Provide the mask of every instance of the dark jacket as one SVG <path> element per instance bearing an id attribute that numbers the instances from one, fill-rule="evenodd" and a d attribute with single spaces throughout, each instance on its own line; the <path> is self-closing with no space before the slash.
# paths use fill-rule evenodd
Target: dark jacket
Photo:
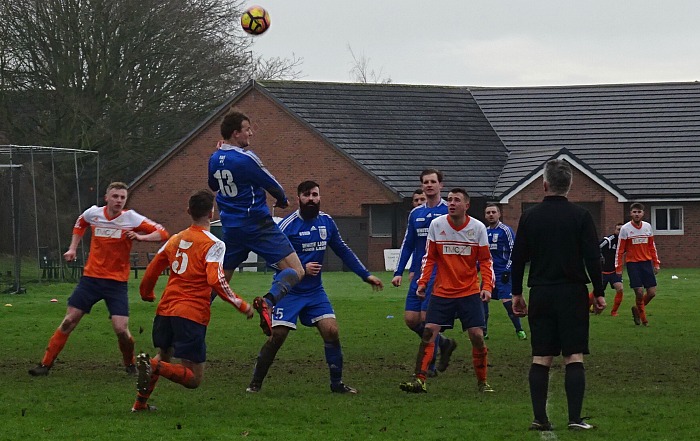
<path id="1" fill-rule="evenodd" d="M 525 211 L 521 216 L 511 257 L 512 263 L 512 295 L 521 295 L 523 291 L 523 280 L 526 262 L 531 262 L 527 284 L 528 287 L 547 285 L 570 284 L 585 284 L 592 282 L 595 296 L 604 296 L 601 271 L 599 240 L 591 214 L 585 209 L 570 202 L 564 196 L 546 196 L 543 202 Z"/>

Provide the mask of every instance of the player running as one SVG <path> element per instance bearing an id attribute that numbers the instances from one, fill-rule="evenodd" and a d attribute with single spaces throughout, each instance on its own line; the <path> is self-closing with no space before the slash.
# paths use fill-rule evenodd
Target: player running
<path id="1" fill-rule="evenodd" d="M 127 373 L 136 374 L 134 354 L 134 340 L 128 328 L 129 313 L 128 290 L 127 283 L 130 271 L 130 252 L 134 241 L 159 242 L 168 239 L 168 233 L 163 227 L 132 210 L 124 209 L 128 195 L 128 186 L 122 182 L 111 182 L 107 188 L 105 195 L 106 206 L 93 206 L 84 211 L 78 218 L 73 228 L 72 240 L 68 250 L 64 255 L 64 259 L 68 262 L 75 260 L 78 246 L 87 229 L 91 229 L 91 239 L 89 255 L 81 278 L 69 299 L 65 317 L 50 339 L 41 363 L 28 371 L 31 376 L 46 376 L 65 345 L 71 333 L 77 326 L 85 314 L 89 314 L 93 306 L 101 300 L 105 301 Z"/>
<path id="2" fill-rule="evenodd" d="M 205 337 L 210 317 L 210 304 L 212 288 L 223 300 L 231 304 L 250 319 L 253 315 L 252 308 L 232 291 L 224 277 L 222 266 L 225 244 L 208 231 L 213 216 L 214 196 L 209 190 L 202 190 L 189 197 L 188 212 L 192 219 L 192 225 L 174 236 L 161 248 L 146 269 L 146 273 L 140 285 L 140 295 L 143 300 L 151 302 L 155 300 L 154 288 L 162 271 L 167 267 L 171 269 L 167 284 L 157 308 L 152 331 L 153 342 L 159 353 L 152 359 L 145 353 L 140 353 L 137 358 L 138 379 L 137 384 L 137 397 L 131 412 L 155 409 L 146 403 L 161 376 L 190 389 L 197 388 L 202 381 L 206 357 Z M 180 364 L 169 363 L 173 357 L 181 360 Z"/>

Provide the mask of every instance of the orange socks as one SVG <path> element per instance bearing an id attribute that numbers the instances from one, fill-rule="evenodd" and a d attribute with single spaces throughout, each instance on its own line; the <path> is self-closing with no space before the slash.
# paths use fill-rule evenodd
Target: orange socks
<path id="1" fill-rule="evenodd" d="M 47 348 L 44 356 L 42 360 L 41 364 L 47 366 L 52 366 L 59 353 L 61 352 L 65 345 L 69 336 L 69 334 L 64 333 L 58 329 L 57 329 L 49 340 Z"/>
<path id="2" fill-rule="evenodd" d="M 623 294 L 624 293 L 620 292 L 615 295 L 613 307 L 611 313 L 615 314 L 620 306 L 623 299 Z"/>
<path id="3" fill-rule="evenodd" d="M 168 379 L 189 388 L 193 388 L 197 386 L 194 381 L 195 379 L 194 374 L 191 370 L 180 364 L 174 364 L 162 361 L 157 361 L 152 358 L 151 363 L 154 376 L 163 376 Z"/>
<path id="4" fill-rule="evenodd" d="M 152 374 L 150 380 L 147 392 L 146 393 L 142 393 L 139 391 L 137 395 L 137 399 L 134 405 L 135 409 L 139 410 L 147 408 L 146 403 L 153 391 L 160 376 L 156 374 Z"/>
<path id="5" fill-rule="evenodd" d="M 487 357 L 488 349 L 485 347 L 479 349 L 472 347 L 472 352 L 473 364 L 475 371 L 476 377 L 479 382 L 486 382 L 487 376 Z"/>
<path id="6" fill-rule="evenodd" d="M 123 356 L 123 361 L 125 366 L 127 366 L 135 364 L 134 349 L 134 340 L 132 336 L 129 336 L 129 339 L 127 340 L 118 339 L 119 348 Z"/>
<path id="7" fill-rule="evenodd" d="M 649 321 L 647 321 L 645 308 L 646 304 L 644 303 L 644 299 L 640 299 L 638 297 L 635 301 L 639 314 L 641 322 L 645 324 Z"/>
<path id="8" fill-rule="evenodd" d="M 416 365 L 415 373 L 417 378 L 421 380 L 425 380 L 427 375 L 428 368 L 434 356 L 435 350 L 435 341 L 427 343 L 421 341 L 417 358 Z"/>

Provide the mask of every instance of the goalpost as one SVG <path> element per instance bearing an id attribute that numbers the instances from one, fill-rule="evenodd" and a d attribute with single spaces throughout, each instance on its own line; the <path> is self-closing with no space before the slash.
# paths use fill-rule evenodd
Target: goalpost
<path id="1" fill-rule="evenodd" d="M 37 262 L 37 274 L 44 263 L 44 272 L 39 276 L 39 280 L 54 279 L 66 280 L 65 270 L 61 262 L 63 247 L 66 242 L 62 238 L 66 233 L 65 228 L 66 218 L 74 220 L 83 210 L 81 199 L 92 199 L 93 192 L 95 203 L 98 203 L 99 187 L 99 152 L 90 150 L 74 149 L 44 146 L 0 145 L 0 174 L 4 175 L 0 185 L 0 191 L 9 197 L 9 220 L 4 218 L 3 223 L 10 223 L 12 246 L 12 270 L 5 270 L 1 276 L 10 280 L 6 293 L 19 293 L 26 292 L 21 283 L 22 258 L 35 254 Z M 27 235 L 27 229 L 23 222 L 23 215 L 33 214 L 34 221 L 33 242 L 22 239 Z M 42 248 L 58 255 L 53 256 L 58 262 L 46 273 L 47 255 L 42 255 Z M 94 179 L 94 185 L 86 191 L 80 183 L 87 176 L 90 180 Z M 77 209 L 67 213 L 59 212 L 59 202 Z M 73 191 L 62 187 L 59 195 L 57 184 L 66 185 L 69 179 L 72 180 L 70 187 L 75 186 Z M 10 248 L 6 242 L 0 242 L 0 252 L 6 254 Z M 81 246 L 81 259 L 84 263 L 85 253 Z M 28 185 L 31 189 L 31 193 L 21 190 Z M 48 228 L 51 223 L 55 226 L 55 236 L 52 228 Z M 7 217 L 8 211 L 4 210 L 2 216 Z M 90 166 L 89 161 L 94 161 L 94 168 Z M 72 160 L 72 164 L 65 163 Z"/>

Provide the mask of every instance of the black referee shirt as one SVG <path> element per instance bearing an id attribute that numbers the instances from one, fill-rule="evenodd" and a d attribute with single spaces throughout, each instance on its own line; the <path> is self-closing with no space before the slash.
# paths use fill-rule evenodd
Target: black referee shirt
<path id="1" fill-rule="evenodd" d="M 583 208 L 571 203 L 563 196 L 546 196 L 543 202 L 525 211 L 521 216 L 516 234 L 516 238 L 511 256 L 512 264 L 512 294 L 521 295 L 523 291 L 523 279 L 526 262 L 530 262 L 529 274 L 527 283 L 528 287 L 544 285 L 573 284 L 585 284 L 592 281 L 594 290 L 597 296 L 604 295 L 601 272 L 599 240 L 591 214 Z"/>

